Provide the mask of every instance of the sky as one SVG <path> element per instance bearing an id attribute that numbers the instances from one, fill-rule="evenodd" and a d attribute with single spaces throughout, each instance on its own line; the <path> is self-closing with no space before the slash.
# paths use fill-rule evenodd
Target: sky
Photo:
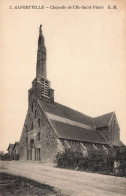
<path id="1" fill-rule="evenodd" d="M 26 1 L 14 0 L 8 1 L 0 0 L 0 36 L 0 55 L 0 84 L 0 146 L 0 150 L 6 151 L 9 144 L 20 140 L 22 130 L 28 107 L 28 91 L 31 87 L 31 83 L 35 77 L 36 71 L 37 49 L 37 44 L 40 24 L 42 24 L 42 29 L 45 41 L 47 52 L 47 77 L 51 82 L 51 86 L 55 91 L 55 101 L 92 117 L 115 111 L 120 128 L 120 136 L 122 141 L 126 144 L 126 57 L 126 4 L 124 0 L 119 1 L 111 0 L 106 1 L 96 0 L 91 0 L 79 1 L 71 0 L 67 1 L 63 0 L 46 1 L 42 0 L 35 1 L 31 0 Z M 77 6 L 104 6 L 104 9 L 50 9 L 51 6 Z M 13 7 L 22 5 L 32 5 L 48 7 L 44 9 L 9 9 L 9 5 Z M 116 5 L 118 9 L 107 9 L 109 5 Z"/>

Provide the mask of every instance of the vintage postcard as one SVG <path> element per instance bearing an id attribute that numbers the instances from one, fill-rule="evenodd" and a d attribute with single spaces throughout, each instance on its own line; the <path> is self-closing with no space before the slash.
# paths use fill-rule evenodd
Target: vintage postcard
<path id="1" fill-rule="evenodd" d="M 0 191 L 0 195 L 71 195 L 80 196 L 125 195 L 126 189 L 126 121 L 126 0 L 120 0 L 22 0 L 0 0 L 0 51 L 1 55 L 0 70 L 1 91 L 0 100 L 0 163 L 1 169 L 0 174 L 1 178 Z"/>

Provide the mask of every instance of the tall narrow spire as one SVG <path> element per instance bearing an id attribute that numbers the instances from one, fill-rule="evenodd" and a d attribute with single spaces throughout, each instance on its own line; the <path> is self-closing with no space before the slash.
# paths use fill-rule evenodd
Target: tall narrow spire
<path id="1" fill-rule="evenodd" d="M 44 77 L 45 79 L 46 77 L 46 48 L 44 42 L 44 36 L 42 34 L 42 25 L 40 25 L 39 32 L 38 44 L 37 59 L 36 74 L 36 76 L 40 75 Z"/>
<path id="2" fill-rule="evenodd" d="M 42 32 L 42 25 L 40 25 L 39 32 L 38 44 L 37 59 L 36 72 L 36 76 L 34 80 L 32 82 L 32 88 L 28 91 L 29 93 L 29 105 L 33 104 L 33 101 L 36 100 L 40 100 L 49 102 L 53 103 L 54 101 L 54 91 L 50 86 L 50 82 L 46 77 L 46 48 L 44 42 L 44 38 Z"/>

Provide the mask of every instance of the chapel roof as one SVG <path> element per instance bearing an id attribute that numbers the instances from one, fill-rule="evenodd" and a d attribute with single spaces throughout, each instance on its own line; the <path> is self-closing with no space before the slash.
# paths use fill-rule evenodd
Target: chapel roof
<path id="1" fill-rule="evenodd" d="M 45 102 L 38 100 L 39 105 L 43 108 L 44 112 L 48 114 L 47 115 L 50 120 L 50 121 L 57 133 L 59 138 L 81 141 L 97 143 L 104 144 L 108 144 L 107 140 L 105 139 L 97 129 L 98 128 L 106 126 L 108 126 L 114 112 L 109 113 L 104 115 L 93 118 L 70 108 L 60 104 L 56 102 L 53 103 Z M 87 128 L 82 126 L 69 123 L 68 122 L 67 120 L 63 122 L 60 117 L 58 120 L 55 118 L 50 118 L 50 115 L 49 117 L 48 113 L 54 115 L 76 122 L 89 126 Z M 92 129 L 89 129 L 89 128 L 90 127 Z"/>
<path id="2" fill-rule="evenodd" d="M 59 138 L 79 141 L 86 142 L 97 143 L 104 144 L 108 144 L 107 142 L 99 132 L 100 131 L 94 130 L 90 130 L 83 128 L 60 122 L 52 120 L 50 120 L 53 127 L 56 131 L 58 135 Z"/>
<path id="3" fill-rule="evenodd" d="M 93 120 L 93 118 L 84 114 L 81 113 L 68 107 L 67 107 L 56 102 L 55 101 L 52 105 L 52 103 L 44 102 L 40 100 L 39 101 L 39 102 L 41 106 L 44 110 L 45 112 L 49 113 L 62 117 L 75 121 L 81 123 L 88 125 L 92 127 L 94 127 Z"/>

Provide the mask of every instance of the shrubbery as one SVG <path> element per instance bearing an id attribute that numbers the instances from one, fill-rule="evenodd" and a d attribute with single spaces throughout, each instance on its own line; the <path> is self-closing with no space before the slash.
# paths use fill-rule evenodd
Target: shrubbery
<path id="1" fill-rule="evenodd" d="M 117 148 L 117 149 L 110 148 L 107 154 L 104 150 L 93 150 L 88 152 L 88 157 L 83 157 L 83 154 L 78 152 L 74 152 L 70 150 L 68 150 L 62 153 L 58 153 L 57 156 L 57 163 L 58 167 L 65 168 L 73 169 L 77 170 L 94 172 L 106 174 L 110 175 L 114 175 L 114 162 L 115 160 L 119 160 L 120 161 L 119 172 L 118 176 L 126 176 L 126 170 L 125 172 L 126 164 L 126 149 Z"/>
<path id="2" fill-rule="evenodd" d="M 19 160 L 19 155 L 18 154 L 14 156 L 15 155 L 10 155 L 7 153 L 5 153 L 5 154 L 1 156 L 1 160 L 6 161 Z"/>
<path id="3" fill-rule="evenodd" d="M 9 155 L 7 154 L 9 153 L 5 153 L 2 157 L 2 159 L 1 160 L 5 161 L 3 160 L 8 161 L 11 159 Z"/>

